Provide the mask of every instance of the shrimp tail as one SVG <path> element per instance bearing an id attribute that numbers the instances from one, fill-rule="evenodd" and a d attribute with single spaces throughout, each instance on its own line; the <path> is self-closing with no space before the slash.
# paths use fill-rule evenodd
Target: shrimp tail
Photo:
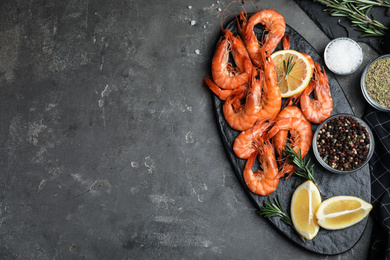
<path id="1" fill-rule="evenodd" d="M 245 92 L 247 88 L 247 86 L 245 85 L 243 85 L 235 89 L 229 90 L 231 89 L 226 90 L 222 89 L 213 81 L 211 77 L 210 78 L 209 76 L 205 78 L 205 82 L 206 84 L 212 92 L 222 100 L 226 100 L 235 93 L 240 92 Z"/>
<path id="2" fill-rule="evenodd" d="M 290 36 L 286 34 L 285 34 L 282 39 L 282 42 L 283 50 L 289 50 L 290 48 Z"/>
<path id="3" fill-rule="evenodd" d="M 299 93 L 289 98 L 288 99 L 286 103 L 288 106 L 297 105 L 299 103 L 300 97 L 302 94 L 302 92 Z"/>
<path id="4" fill-rule="evenodd" d="M 243 37 L 244 37 L 246 29 L 246 28 L 248 21 L 247 13 L 245 9 L 246 8 L 240 7 L 245 11 L 241 12 L 240 11 L 240 15 L 236 17 L 238 29 L 239 34 Z"/>
<path id="5" fill-rule="evenodd" d="M 264 140 L 269 140 L 275 136 L 280 130 L 276 125 L 275 127 L 276 119 L 275 117 L 273 120 L 272 118 L 269 122 L 270 127 L 268 131 L 266 132 L 264 136 Z"/>
<path id="6" fill-rule="evenodd" d="M 280 169 L 279 174 L 280 177 L 284 177 L 287 173 L 288 174 L 286 178 L 287 179 L 291 177 L 295 171 L 296 169 L 296 167 L 290 164 L 286 161 L 284 161 L 281 167 L 281 171 Z"/>

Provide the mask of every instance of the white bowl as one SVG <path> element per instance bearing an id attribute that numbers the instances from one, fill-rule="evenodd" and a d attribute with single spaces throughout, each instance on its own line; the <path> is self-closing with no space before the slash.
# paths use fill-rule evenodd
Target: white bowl
<path id="1" fill-rule="evenodd" d="M 361 66 L 363 59 L 363 53 L 361 48 L 358 43 L 349 38 L 340 37 L 342 38 L 337 38 L 328 43 L 325 49 L 324 53 L 324 57 L 325 63 L 329 70 L 336 74 L 341 75 L 347 75 L 351 74 L 357 70 Z"/>

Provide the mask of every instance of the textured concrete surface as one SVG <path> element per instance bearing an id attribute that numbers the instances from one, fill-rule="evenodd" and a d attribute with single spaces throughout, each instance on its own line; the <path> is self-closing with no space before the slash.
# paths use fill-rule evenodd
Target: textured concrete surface
<path id="1" fill-rule="evenodd" d="M 239 184 L 225 153 L 216 124 L 211 94 L 203 83 L 203 78 L 209 75 L 212 55 L 220 32 L 220 18 L 223 10 L 231 1 L 150 1 L 118 0 L 109 1 L 91 0 L 49 1 L 3 0 L 0 4 L 0 170 L 0 259 L 291 259 L 364 259 L 367 254 L 371 225 L 371 221 L 358 244 L 346 253 L 334 256 L 324 256 L 311 253 L 293 244 L 271 226 L 267 220 L 258 215 L 255 208 Z M 261 8 L 275 8 L 286 18 L 286 22 L 308 40 L 318 52 L 322 53 L 329 39 L 318 29 L 293 1 L 286 0 L 260 1 Z M 360 74 L 338 77 L 356 113 L 362 114 L 365 104 L 358 83 Z M 376 54 L 364 46 L 366 64 Z M 245 7 L 249 12 L 256 10 L 256 4 L 246 2 Z M 227 13 L 240 12 L 239 6 L 232 6 Z"/>

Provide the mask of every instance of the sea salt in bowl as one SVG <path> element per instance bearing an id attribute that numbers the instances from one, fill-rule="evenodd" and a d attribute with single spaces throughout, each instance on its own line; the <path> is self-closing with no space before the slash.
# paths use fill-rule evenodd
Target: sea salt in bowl
<path id="1" fill-rule="evenodd" d="M 348 75 L 354 72 L 361 66 L 363 59 L 363 53 L 361 48 L 358 43 L 354 41 L 349 38 L 345 38 L 337 38 L 328 43 L 325 49 L 324 56 L 325 63 L 329 70 L 336 74 L 341 75 Z"/>

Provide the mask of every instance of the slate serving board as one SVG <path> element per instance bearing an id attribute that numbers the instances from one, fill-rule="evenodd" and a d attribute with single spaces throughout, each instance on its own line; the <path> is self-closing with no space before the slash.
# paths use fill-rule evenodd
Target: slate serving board
<path id="1" fill-rule="evenodd" d="M 352 248 L 358 241 L 362 235 L 367 224 L 367 218 L 355 225 L 346 229 L 333 231 L 327 230 L 321 228 L 316 237 L 312 240 L 303 241 L 293 228 L 282 222 L 279 217 L 273 217 L 268 219 L 273 226 L 294 243 L 310 251 L 325 255 L 333 255 L 342 253 Z M 293 176 L 288 179 L 282 178 L 276 191 L 268 196 L 259 196 L 253 193 L 247 188 L 242 175 L 246 160 L 238 158 L 234 153 L 232 148 L 235 139 L 240 132 L 236 131 L 229 127 L 224 118 L 222 109 L 224 101 L 222 101 L 215 95 L 213 100 L 217 118 L 218 125 L 224 146 L 235 173 L 239 181 L 257 208 L 260 208 L 265 200 L 273 199 L 278 195 L 283 208 L 289 211 L 292 194 L 297 186 L 304 181 Z M 369 202 L 371 193 L 369 168 L 368 164 L 360 170 L 351 174 L 341 175 L 335 174 L 327 171 L 317 162 L 312 150 L 307 155 L 315 165 L 315 177 L 323 194 L 322 199 L 338 195 L 350 195 L 359 197 Z M 326 69 L 329 80 L 331 92 L 333 100 L 333 114 L 344 113 L 354 114 L 347 99 L 340 86 L 331 72 Z M 291 44 L 290 48 L 302 52 L 309 54 L 315 61 L 325 68 L 324 62 L 322 58 L 316 51 L 302 36 L 289 26 L 287 24 L 286 29 L 286 34 L 290 35 Z M 232 20 L 226 28 L 237 34 L 236 20 Z M 260 29 L 256 29 L 255 34 L 261 35 Z M 312 124 L 313 133 L 318 125 Z M 282 48 L 279 45 L 277 50 Z"/>

